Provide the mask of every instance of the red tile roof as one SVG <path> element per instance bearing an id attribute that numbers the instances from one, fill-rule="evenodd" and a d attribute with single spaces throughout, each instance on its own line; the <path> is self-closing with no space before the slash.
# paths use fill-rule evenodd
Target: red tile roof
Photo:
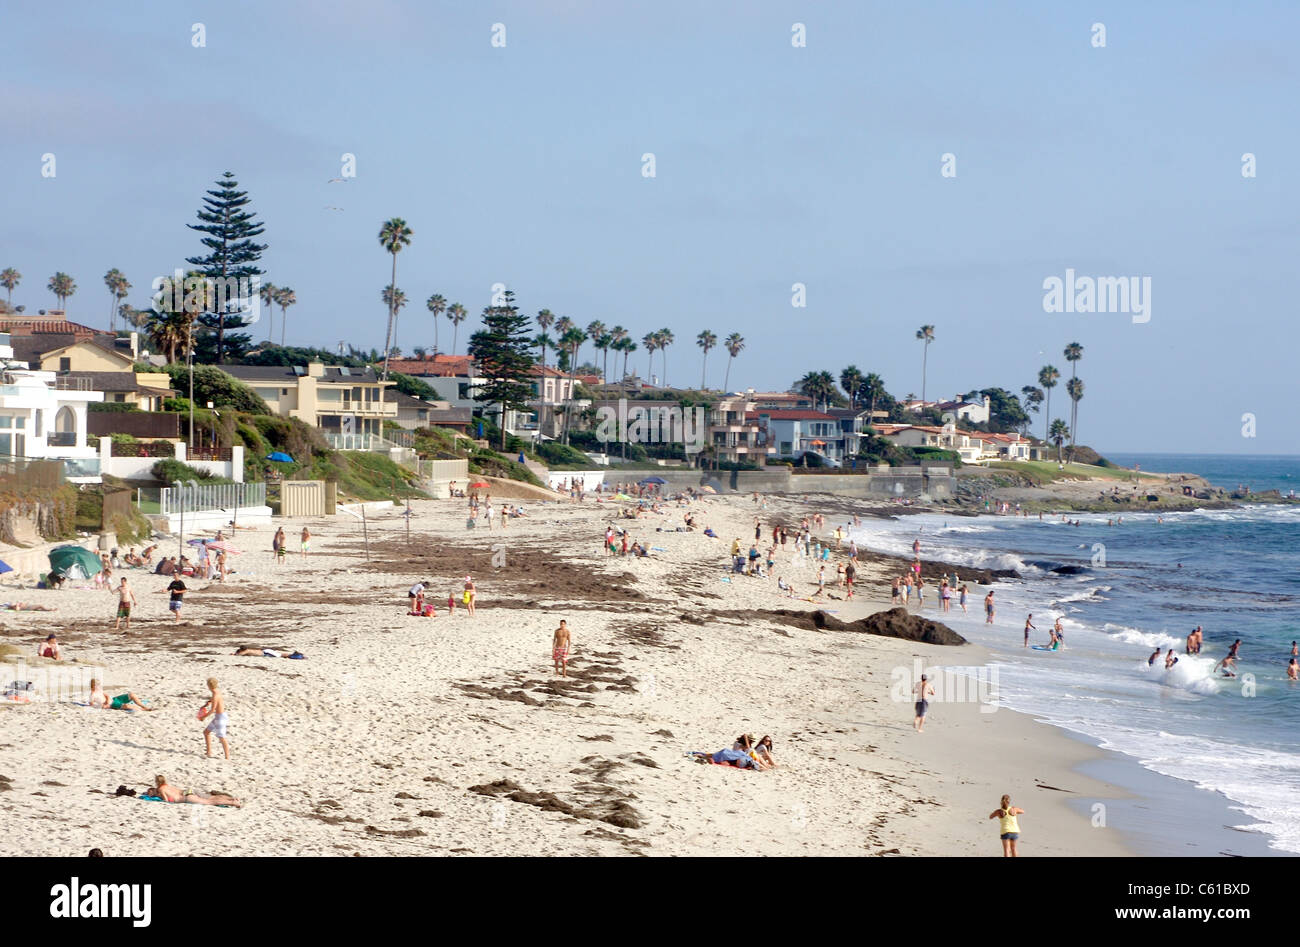
<path id="1" fill-rule="evenodd" d="M 427 376 L 450 377 L 468 375 L 472 360 L 469 355 L 461 356 L 439 354 L 420 358 L 403 358 L 389 359 L 389 370 L 412 376 Z"/>

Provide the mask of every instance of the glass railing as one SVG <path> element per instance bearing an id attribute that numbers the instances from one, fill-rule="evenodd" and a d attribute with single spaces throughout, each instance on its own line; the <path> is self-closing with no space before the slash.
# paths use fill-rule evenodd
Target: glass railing
<path id="1" fill-rule="evenodd" d="M 67 459 L 63 460 L 65 476 L 69 478 L 78 478 L 99 477 L 101 473 L 101 467 L 99 458 L 87 458 L 83 459 Z"/>

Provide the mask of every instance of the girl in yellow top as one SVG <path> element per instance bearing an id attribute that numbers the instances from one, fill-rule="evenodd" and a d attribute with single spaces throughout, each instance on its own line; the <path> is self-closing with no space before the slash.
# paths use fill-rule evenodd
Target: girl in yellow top
<path id="1" fill-rule="evenodd" d="M 1002 843 L 1004 857 L 1018 857 L 1017 843 L 1020 833 L 1017 816 L 1026 812 L 1022 808 L 1011 806 L 1009 795 L 1002 795 L 1000 802 L 1000 807 L 990 814 L 989 819 L 998 818 L 1000 821 L 1000 836 Z"/>

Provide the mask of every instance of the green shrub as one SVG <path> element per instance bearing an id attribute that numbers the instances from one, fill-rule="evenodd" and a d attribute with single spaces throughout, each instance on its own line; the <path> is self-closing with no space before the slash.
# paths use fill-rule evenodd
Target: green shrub
<path id="1" fill-rule="evenodd" d="M 139 407 L 135 403 L 119 402 L 90 402 L 88 405 L 88 411 L 98 413 L 116 413 L 138 411 Z"/>
<path id="2" fill-rule="evenodd" d="M 178 480 L 185 484 L 192 480 L 207 484 L 234 483 L 231 479 L 214 475 L 204 470 L 200 470 L 173 458 L 164 458 L 155 462 L 151 468 L 151 474 L 158 480 L 168 484 Z"/>
<path id="3" fill-rule="evenodd" d="M 270 415 L 270 409 L 262 398 L 250 387 L 213 365 L 195 365 L 193 369 L 193 399 L 199 406 L 211 401 L 217 409 L 231 409 L 259 415 Z M 189 370 L 185 364 L 173 363 L 164 368 L 172 380 L 172 387 L 178 391 L 189 393 Z"/>

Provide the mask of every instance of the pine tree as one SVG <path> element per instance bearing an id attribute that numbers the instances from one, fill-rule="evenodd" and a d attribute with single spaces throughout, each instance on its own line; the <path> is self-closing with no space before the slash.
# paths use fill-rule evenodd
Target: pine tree
<path id="1" fill-rule="evenodd" d="M 529 373 L 536 362 L 531 352 L 533 343 L 529 334 L 529 318 L 521 314 L 515 304 L 513 292 L 506 290 L 504 305 L 485 308 L 482 316 L 485 328 L 472 334 L 467 351 L 477 364 L 484 383 L 475 390 L 474 400 L 486 404 L 499 404 L 501 408 L 501 449 L 505 447 L 507 413 L 511 410 L 523 410 L 532 396 Z"/>
<path id="2" fill-rule="evenodd" d="M 238 358 L 248 347 L 252 338 L 246 333 L 227 332 L 252 324 L 243 317 L 253 299 L 243 299 L 243 286 L 236 281 L 249 280 L 248 295 L 258 291 L 251 281 L 264 272 L 256 265 L 267 246 L 252 240 L 263 233 L 264 227 L 246 207 L 250 202 L 246 192 L 238 190 L 238 183 L 232 172 L 226 171 L 216 183 L 216 189 L 207 191 L 203 206 L 196 214 L 201 223 L 187 226 L 206 235 L 200 241 L 211 252 L 205 257 L 186 258 L 188 263 L 198 268 L 209 280 L 217 280 L 219 289 L 210 310 L 198 314 L 198 324 L 215 332 L 215 338 L 201 340 L 199 350 L 213 358 L 217 364 L 223 364 L 227 357 Z"/>

